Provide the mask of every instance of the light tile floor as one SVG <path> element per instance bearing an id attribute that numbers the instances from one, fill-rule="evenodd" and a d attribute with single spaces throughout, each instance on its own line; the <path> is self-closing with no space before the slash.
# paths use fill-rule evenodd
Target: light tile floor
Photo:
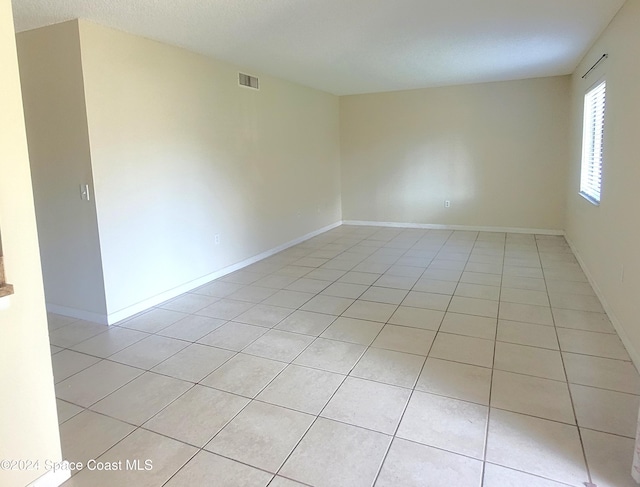
<path id="1" fill-rule="evenodd" d="M 323 486 L 583 486 L 585 482 L 614 487 L 635 486 L 629 474 L 640 395 L 640 378 L 564 238 L 553 236 L 342 226 L 110 327 L 49 315 L 50 337 L 64 459 L 78 461 L 152 460 L 153 470 L 76 471 L 66 486 Z"/>

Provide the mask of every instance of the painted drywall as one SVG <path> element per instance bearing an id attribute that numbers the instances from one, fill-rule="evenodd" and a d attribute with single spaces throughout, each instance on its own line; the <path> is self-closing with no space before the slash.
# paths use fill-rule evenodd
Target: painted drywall
<path id="1" fill-rule="evenodd" d="M 340 220 L 339 102 L 336 96 L 266 76 L 260 76 L 259 92 L 238 86 L 238 67 L 177 48 L 80 20 L 79 25 L 88 124 L 107 308 L 109 314 L 120 313 L 160 294 Z M 215 243 L 215 235 L 220 235 L 220 245 Z"/>
<path id="2" fill-rule="evenodd" d="M 349 220 L 500 227 L 519 227 L 558 230 L 563 228 L 564 217 L 569 117 L 569 76 L 340 97 L 343 220 Z M 452 202 L 450 208 L 445 209 L 444 200 Z"/>
<path id="3" fill-rule="evenodd" d="M 640 59 L 637 54 L 640 43 L 640 2 L 628 0 L 601 37 L 585 56 L 572 78 L 572 124 L 570 170 L 568 179 L 566 233 L 599 294 L 602 301 L 636 363 L 640 367 L 640 300 L 640 238 L 638 186 L 640 179 L 640 158 L 638 150 L 638 128 L 640 124 L 640 91 L 637 86 L 640 75 Z M 603 77 L 607 82 L 601 204 L 596 207 L 579 195 L 583 105 L 584 93 Z M 584 79 L 583 75 L 606 52 L 610 56 Z"/>
<path id="4" fill-rule="evenodd" d="M 21 459 L 40 460 L 40 470 L 0 470 L 0 486 L 24 486 L 44 474 L 44 460 L 60 461 L 61 456 L 44 299 L 33 199 L 18 70 L 11 6 L 10 0 L 0 0 L 0 102 L 0 211 L 0 226 L 2 230 L 2 243 L 7 281 L 14 285 L 15 295 L 0 298 L 0 389 L 2 393 L 0 404 L 0 459 Z"/>
<path id="5" fill-rule="evenodd" d="M 17 41 L 28 142 L 47 304 L 50 309 L 59 312 L 69 311 L 78 317 L 100 321 L 106 312 L 95 203 L 93 192 L 91 164 L 81 64 L 78 25 L 76 20 L 17 34 Z M 81 200 L 80 189 L 81 184 L 89 184 L 90 201 Z"/>

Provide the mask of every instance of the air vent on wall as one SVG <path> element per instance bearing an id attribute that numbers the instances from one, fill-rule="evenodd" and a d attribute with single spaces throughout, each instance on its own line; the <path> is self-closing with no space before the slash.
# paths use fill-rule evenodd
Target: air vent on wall
<path id="1" fill-rule="evenodd" d="M 259 88 L 259 81 L 257 77 L 251 76 L 243 73 L 239 73 L 239 85 L 242 86 L 258 90 Z"/>

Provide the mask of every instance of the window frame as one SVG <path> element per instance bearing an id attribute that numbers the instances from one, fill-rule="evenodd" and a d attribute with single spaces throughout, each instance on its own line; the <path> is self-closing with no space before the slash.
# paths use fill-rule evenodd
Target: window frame
<path id="1" fill-rule="evenodd" d="M 606 118 L 607 81 L 605 77 L 601 77 L 589 87 L 584 96 L 583 107 L 583 129 L 580 174 L 580 185 L 579 194 L 595 206 L 600 206 L 602 196 L 603 155 Z M 593 176 L 589 173 L 597 172 L 598 183 L 596 188 L 593 184 Z M 593 98 L 602 96 L 602 104 Z M 594 160 L 599 152 L 599 160 Z M 599 91 L 604 91 L 600 96 Z"/>

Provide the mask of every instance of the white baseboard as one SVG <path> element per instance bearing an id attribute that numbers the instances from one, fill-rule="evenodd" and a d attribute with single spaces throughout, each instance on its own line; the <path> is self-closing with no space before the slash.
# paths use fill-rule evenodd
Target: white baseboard
<path id="1" fill-rule="evenodd" d="M 601 303 L 608 317 L 617 333 L 624 345 L 629 355 L 637 370 L 640 370 L 640 354 L 633 345 L 622 324 L 618 319 L 605 297 L 578 250 L 575 245 L 569 237 L 565 235 L 565 238 L 594 291 Z"/>
<path id="2" fill-rule="evenodd" d="M 108 314 L 107 321 L 109 325 L 119 322 L 151 307 L 157 305 L 170 299 L 197 288 L 211 281 L 248 266 L 259 261 L 323 233 L 340 226 L 343 222 L 339 221 L 314 231 L 242 261 L 191 281 L 118 311 Z"/>
<path id="3" fill-rule="evenodd" d="M 349 220 L 344 220 L 343 225 L 370 226 L 401 228 L 429 229 L 448 230 L 477 231 L 488 232 L 514 233 L 529 234 L 552 235 L 564 235 L 564 230 L 541 229 L 531 228 L 509 227 L 478 226 L 456 225 L 435 224 L 413 223 L 387 222 Z"/>
<path id="4" fill-rule="evenodd" d="M 26 486 L 28 487 L 58 487 L 61 485 L 71 477 L 71 470 L 67 469 L 61 469 L 56 471 L 50 470 L 45 474 L 40 477 L 31 483 Z"/>
<path id="5" fill-rule="evenodd" d="M 46 310 L 49 312 L 61 315 L 84 320 L 106 325 L 108 322 L 106 313 L 102 314 L 87 311 L 58 305 L 50 303 L 46 303 Z"/>

